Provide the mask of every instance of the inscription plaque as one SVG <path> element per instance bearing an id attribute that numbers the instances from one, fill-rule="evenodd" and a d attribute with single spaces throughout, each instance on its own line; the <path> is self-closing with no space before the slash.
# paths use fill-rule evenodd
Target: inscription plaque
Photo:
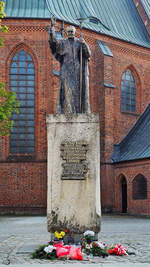
<path id="1" fill-rule="evenodd" d="M 61 151 L 61 156 L 64 161 L 62 164 L 63 170 L 62 174 L 61 179 L 65 180 L 69 179 L 78 180 L 82 180 L 86 178 L 86 174 L 88 171 L 88 164 L 86 156 L 88 149 L 88 145 L 86 142 L 78 141 L 76 142 L 63 142 L 60 149 Z"/>

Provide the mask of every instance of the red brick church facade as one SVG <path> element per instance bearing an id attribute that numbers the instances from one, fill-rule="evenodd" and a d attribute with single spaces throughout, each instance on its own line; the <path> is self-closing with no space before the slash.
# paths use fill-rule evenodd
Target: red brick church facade
<path id="1" fill-rule="evenodd" d="M 116 38 L 88 29 L 83 29 L 83 35 L 91 50 L 92 54 L 89 65 L 90 73 L 90 97 L 91 111 L 100 115 L 100 128 L 101 158 L 100 162 L 101 166 L 101 198 L 102 210 L 106 212 L 126 212 L 130 214 L 141 214 L 150 215 L 150 158 L 112 163 L 111 157 L 114 151 L 114 144 L 119 144 L 140 117 L 150 102 L 150 49 L 146 47 Z M 16 152 L 12 153 L 10 147 L 10 137 L 0 137 L 0 214 L 6 213 L 31 214 L 45 214 L 47 203 L 47 144 L 46 115 L 55 112 L 59 78 L 57 74 L 59 70 L 59 66 L 50 51 L 48 41 L 49 36 L 46 29 L 49 25 L 50 19 L 42 19 L 8 18 L 5 21 L 9 29 L 8 33 L 3 35 L 5 46 L 0 49 L 0 80 L 6 83 L 8 89 L 10 89 L 10 73 L 12 61 L 16 54 L 23 50 L 26 54 L 31 56 L 34 67 L 34 86 L 35 90 L 34 107 L 35 116 L 34 147 L 34 151 L 25 153 Z M 129 70 L 132 74 L 135 80 L 136 94 L 136 112 L 121 111 L 121 83 L 123 74 Z M 141 174 L 146 180 L 146 197 L 139 199 L 133 198 L 133 184 L 134 178 Z M 98 43 L 106 44 L 111 53 L 105 54 Z M 61 20 L 57 22 L 57 30 L 61 32 L 62 24 Z M 150 35 L 149 21 L 147 17 L 147 29 Z M 140 7 L 136 3 L 141 1 L 134 0 L 137 9 Z M 77 36 L 79 37 L 80 31 L 77 27 Z M 65 28 L 69 24 L 65 23 Z"/>

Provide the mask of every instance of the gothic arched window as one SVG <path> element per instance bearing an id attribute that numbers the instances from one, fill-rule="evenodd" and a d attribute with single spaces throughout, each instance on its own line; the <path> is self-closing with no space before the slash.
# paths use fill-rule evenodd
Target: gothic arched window
<path id="1" fill-rule="evenodd" d="M 34 141 L 35 135 L 34 137 L 35 127 L 35 70 L 33 61 L 31 56 L 23 50 L 19 50 L 14 56 L 11 62 L 10 69 L 10 89 L 15 93 L 20 104 L 19 110 L 19 114 L 12 114 L 12 118 L 14 121 L 14 126 L 10 136 L 10 153 L 17 154 L 23 154 L 27 153 L 29 154 L 34 152 Z"/>
<path id="2" fill-rule="evenodd" d="M 136 93 L 135 80 L 130 70 L 128 70 L 122 75 L 121 88 L 121 111 L 126 112 L 136 112 Z"/>
<path id="3" fill-rule="evenodd" d="M 132 195 L 134 200 L 139 199 L 147 199 L 147 181 L 145 177 L 141 174 L 138 174 L 134 179 L 132 183 Z"/>

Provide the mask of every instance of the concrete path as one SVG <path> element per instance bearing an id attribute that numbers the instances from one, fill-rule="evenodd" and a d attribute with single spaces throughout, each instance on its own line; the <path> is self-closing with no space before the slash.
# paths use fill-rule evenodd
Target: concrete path
<path id="1" fill-rule="evenodd" d="M 31 259 L 31 254 L 35 248 L 46 243 L 50 240 L 50 235 L 47 231 L 46 222 L 46 217 L 33 216 L 31 217 L 14 217 L 0 216 L 0 267 L 8 265 L 11 267 L 30 267 L 28 266 L 34 267 L 38 266 L 45 267 L 51 266 L 55 267 L 64 266 L 64 264 L 68 267 L 72 266 L 76 267 L 85 265 L 91 267 L 95 266 L 104 267 L 112 266 L 110 267 L 150 267 L 150 219 L 124 216 L 102 216 L 102 230 L 100 234 L 99 239 L 109 245 L 113 243 L 121 243 L 126 246 L 130 252 L 135 252 L 136 255 L 125 256 L 123 257 L 111 256 L 104 258 L 90 259 L 90 261 L 76 262 L 78 261 L 57 261 L 53 262 L 35 259 Z"/>

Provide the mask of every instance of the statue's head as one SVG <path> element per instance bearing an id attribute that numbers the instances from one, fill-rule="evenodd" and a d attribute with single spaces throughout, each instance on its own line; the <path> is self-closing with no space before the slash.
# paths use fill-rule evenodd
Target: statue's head
<path id="1" fill-rule="evenodd" d="M 68 26 L 66 30 L 67 36 L 70 40 L 71 39 L 75 37 L 76 30 L 74 26 Z"/>

